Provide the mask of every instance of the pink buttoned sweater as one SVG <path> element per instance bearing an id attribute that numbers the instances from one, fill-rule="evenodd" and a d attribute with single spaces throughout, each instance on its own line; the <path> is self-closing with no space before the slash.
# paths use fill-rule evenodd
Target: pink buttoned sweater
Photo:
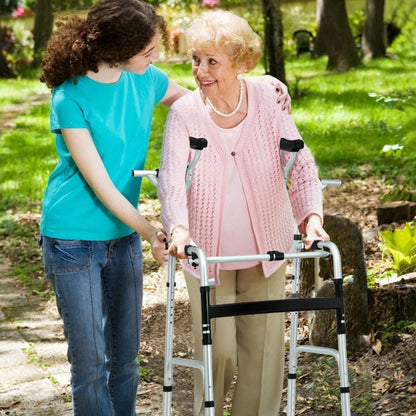
<path id="1" fill-rule="evenodd" d="M 209 256 L 222 255 L 219 251 L 222 226 L 223 211 L 227 180 L 230 170 L 235 162 L 243 186 L 249 213 L 259 253 L 252 254 L 264 254 L 271 249 L 289 253 L 293 247 L 293 217 L 295 217 L 301 232 L 305 232 L 303 222 L 312 212 L 322 216 L 322 198 L 321 187 L 313 157 L 307 147 L 298 152 L 297 160 L 291 170 L 289 193 L 285 186 L 279 152 L 280 137 L 292 140 L 301 138 L 291 116 L 276 104 L 276 93 L 270 85 L 252 81 L 246 81 L 248 97 L 248 112 L 239 138 L 232 153 L 221 140 L 215 125 L 205 107 L 198 90 L 184 96 L 172 105 L 166 123 L 158 189 L 158 195 L 162 205 L 161 220 L 168 232 L 178 225 L 182 225 L 188 229 L 193 240 Z M 189 191 L 185 191 L 185 173 L 189 158 L 194 155 L 189 145 L 189 136 L 208 139 L 208 146 L 203 151 L 195 170 L 192 185 Z M 263 262 L 263 271 L 267 278 L 280 266 L 281 262 Z M 210 264 L 208 276 L 218 278 L 218 264 Z M 182 265 L 191 273 L 198 275 L 185 260 Z"/>

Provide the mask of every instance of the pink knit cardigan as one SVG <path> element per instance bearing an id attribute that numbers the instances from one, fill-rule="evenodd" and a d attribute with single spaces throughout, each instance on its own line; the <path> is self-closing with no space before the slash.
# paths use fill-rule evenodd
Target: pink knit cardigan
<path id="1" fill-rule="evenodd" d="M 313 157 L 307 147 L 300 151 L 290 174 L 290 191 L 286 190 L 279 153 L 280 137 L 293 140 L 301 138 L 291 116 L 277 105 L 275 90 L 269 85 L 247 80 L 248 111 L 241 134 L 232 153 L 219 139 L 215 124 L 210 117 L 197 90 L 176 101 L 170 110 L 165 128 L 158 192 L 162 207 L 161 220 L 169 232 L 177 225 L 183 225 L 188 229 L 195 243 L 202 248 L 207 256 L 220 256 L 219 250 L 226 185 L 224 181 L 234 160 L 243 186 L 259 252 L 264 255 L 268 250 L 292 251 L 294 216 L 298 222 L 300 231 L 304 232 L 304 221 L 309 214 L 316 213 L 322 217 L 322 198 L 321 187 Z M 208 146 L 203 151 L 196 167 L 191 188 L 187 193 L 185 189 L 185 172 L 188 161 L 194 155 L 189 145 L 189 136 L 208 139 Z M 263 270 L 266 277 L 273 273 L 282 262 L 263 262 Z M 208 276 L 218 278 L 218 264 L 210 264 Z M 182 265 L 195 276 L 199 274 L 185 261 Z"/>

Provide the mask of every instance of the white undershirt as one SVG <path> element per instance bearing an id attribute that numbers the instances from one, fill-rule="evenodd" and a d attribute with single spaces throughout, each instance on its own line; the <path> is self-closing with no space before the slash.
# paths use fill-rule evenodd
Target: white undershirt
<path id="1" fill-rule="evenodd" d="M 228 178 L 225 179 L 227 184 L 222 223 L 220 251 L 220 256 L 238 255 L 257 254 L 258 252 L 256 241 L 241 180 L 234 162 Z M 240 136 L 245 121 L 230 129 L 224 129 L 217 126 L 217 130 L 221 139 L 224 143 L 231 154 Z M 259 263 L 257 262 L 245 262 L 243 263 L 226 263 L 220 264 L 220 269 L 225 270 L 231 270 L 249 268 Z"/>

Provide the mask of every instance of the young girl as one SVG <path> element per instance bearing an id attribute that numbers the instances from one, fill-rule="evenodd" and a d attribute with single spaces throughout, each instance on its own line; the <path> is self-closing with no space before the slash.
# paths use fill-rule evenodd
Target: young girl
<path id="1" fill-rule="evenodd" d="M 41 225 L 45 271 L 55 290 L 57 305 L 63 319 L 70 364 L 74 414 L 85 416 L 106 415 L 133 416 L 139 376 L 137 357 L 140 337 L 142 297 L 142 260 L 141 237 L 150 242 L 154 258 L 162 263 L 166 261 L 165 234 L 150 224 L 137 210 L 141 180 L 131 177 L 131 169 L 143 169 L 147 151 L 154 104 L 160 103 L 168 105 L 189 91 L 170 81 L 166 75 L 150 63 L 158 57 L 157 45 L 160 34 L 166 43 L 165 22 L 150 5 L 138 0 L 99 0 L 91 9 L 86 18 L 72 17 L 58 24 L 42 63 L 43 72 L 40 79 L 53 89 L 50 107 L 51 130 L 55 133 L 59 162 L 50 177 L 44 198 Z"/>

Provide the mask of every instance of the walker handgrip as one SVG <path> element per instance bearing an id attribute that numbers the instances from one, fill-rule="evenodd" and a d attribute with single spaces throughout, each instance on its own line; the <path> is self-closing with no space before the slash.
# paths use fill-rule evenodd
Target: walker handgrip
<path id="1" fill-rule="evenodd" d="M 303 140 L 299 139 L 293 140 L 288 140 L 284 138 L 281 138 L 280 143 L 280 149 L 285 151 L 292 152 L 297 152 L 302 149 L 304 148 L 304 144 Z"/>
<path id="2" fill-rule="evenodd" d="M 201 150 L 207 147 L 208 143 L 206 139 L 205 138 L 201 138 L 189 137 L 190 143 L 190 147 L 195 150 Z"/>
<path id="3" fill-rule="evenodd" d="M 192 256 L 193 260 L 195 257 L 195 253 L 191 252 L 189 252 L 189 249 L 191 249 L 196 246 L 188 245 L 187 245 L 184 247 L 184 251 L 187 256 Z"/>
<path id="4" fill-rule="evenodd" d="M 194 260 L 198 260 L 198 256 L 196 252 L 195 254 L 195 251 L 189 251 L 192 249 L 197 247 L 191 245 L 187 245 L 184 247 L 184 251 L 187 256 L 191 258 L 188 260 L 190 265 L 195 268 L 199 265 L 199 262 L 198 262 Z"/>
<path id="5" fill-rule="evenodd" d="M 324 242 L 320 240 L 317 240 L 313 242 L 309 250 L 318 250 L 331 251 L 327 248 L 329 247 L 321 247 L 317 244 Z"/>

